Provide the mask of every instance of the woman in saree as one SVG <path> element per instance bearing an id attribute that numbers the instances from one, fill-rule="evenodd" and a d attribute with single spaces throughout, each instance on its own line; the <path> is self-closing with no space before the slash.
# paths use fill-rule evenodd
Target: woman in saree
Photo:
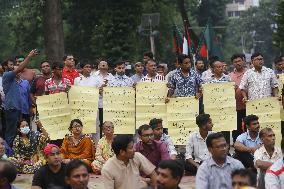
<path id="1" fill-rule="evenodd" d="M 92 163 L 92 169 L 96 175 L 101 173 L 101 170 L 106 161 L 113 156 L 114 156 L 114 153 L 112 149 L 111 144 L 113 140 L 114 136 L 114 128 L 113 123 L 109 121 L 105 121 L 103 124 L 103 136 L 99 141 L 97 147 L 96 153 L 95 155 L 95 159 Z"/>
<path id="2" fill-rule="evenodd" d="M 13 146 L 14 154 L 13 156 L 9 158 L 15 166 L 16 166 L 19 173 L 28 174 L 32 174 L 36 171 L 43 165 L 45 164 L 45 159 L 44 157 L 43 150 L 46 145 L 46 143 L 49 138 L 47 133 L 40 121 L 36 121 L 36 124 L 38 128 L 41 132 L 37 131 L 31 131 L 29 126 L 26 120 L 21 120 L 18 125 L 18 128 L 16 137 L 13 142 Z"/>
<path id="3" fill-rule="evenodd" d="M 85 134 L 83 134 L 83 125 L 80 119 L 75 119 L 73 120 L 72 120 L 69 127 L 69 132 L 70 130 L 71 134 L 66 135 L 63 141 L 61 148 L 61 152 L 63 156 L 63 162 L 67 164 L 70 160 L 75 159 L 80 159 L 90 166 L 91 166 L 91 162 L 94 160 L 95 148 L 95 144 L 92 140 L 92 139 L 91 135 Z"/>

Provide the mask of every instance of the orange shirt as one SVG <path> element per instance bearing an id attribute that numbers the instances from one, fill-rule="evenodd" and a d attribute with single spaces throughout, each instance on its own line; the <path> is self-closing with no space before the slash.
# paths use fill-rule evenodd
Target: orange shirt
<path id="1" fill-rule="evenodd" d="M 79 74 L 77 70 L 73 68 L 70 72 L 68 69 L 69 68 L 64 67 L 62 73 L 62 78 L 66 78 L 70 80 L 72 86 L 74 83 L 75 78 L 79 77 Z"/>

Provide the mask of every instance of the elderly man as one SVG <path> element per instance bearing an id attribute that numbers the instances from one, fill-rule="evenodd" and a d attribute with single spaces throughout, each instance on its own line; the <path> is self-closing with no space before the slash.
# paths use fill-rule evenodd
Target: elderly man
<path id="1" fill-rule="evenodd" d="M 261 140 L 263 144 L 260 148 L 255 151 L 254 156 L 254 162 L 256 169 L 257 167 L 258 175 L 258 189 L 265 189 L 264 177 L 265 175 L 266 170 L 275 162 L 279 159 L 283 159 L 282 153 L 280 148 L 279 147 L 275 147 L 275 135 L 272 129 L 270 128 L 265 128 L 260 131 L 259 135 Z"/>
<path id="2" fill-rule="evenodd" d="M 164 81 L 165 79 L 165 77 L 161 75 L 160 75 L 156 72 L 157 66 L 155 61 L 153 60 L 149 60 L 146 65 L 147 75 L 142 78 L 141 81 L 142 82 L 157 82 Z"/>

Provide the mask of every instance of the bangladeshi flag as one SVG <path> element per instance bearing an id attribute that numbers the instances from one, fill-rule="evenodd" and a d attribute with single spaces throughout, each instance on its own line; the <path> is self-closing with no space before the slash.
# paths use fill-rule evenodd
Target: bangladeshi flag
<path id="1" fill-rule="evenodd" d="M 181 54 L 183 51 L 183 35 L 182 33 L 176 25 L 174 25 L 172 29 L 173 29 L 173 49 L 176 53 L 177 54 Z"/>

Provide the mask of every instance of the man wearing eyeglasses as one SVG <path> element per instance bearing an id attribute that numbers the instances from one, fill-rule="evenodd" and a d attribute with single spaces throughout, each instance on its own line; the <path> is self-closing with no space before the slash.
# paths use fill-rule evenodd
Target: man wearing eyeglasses
<path id="1" fill-rule="evenodd" d="M 278 94 L 279 90 L 278 89 L 279 84 L 273 70 L 264 66 L 263 67 L 264 63 L 263 55 L 260 53 L 254 53 L 251 57 L 253 68 L 250 69 L 246 71 L 242 79 L 239 87 L 241 90 L 243 97 L 243 102 L 245 103 L 249 100 L 259 99 L 260 98 L 272 96 L 279 97 Z"/>
<path id="2" fill-rule="evenodd" d="M 147 158 L 151 163 L 157 167 L 159 163 L 163 160 L 167 160 L 170 159 L 166 144 L 160 141 L 158 141 L 154 140 L 154 134 L 152 129 L 151 126 L 145 124 L 145 125 L 140 126 L 138 130 L 139 137 L 141 141 L 135 144 L 134 148 L 136 152 L 139 152 Z"/>
<path id="3" fill-rule="evenodd" d="M 63 57 L 64 65 L 64 67 L 62 73 L 62 77 L 65 78 L 69 79 L 71 83 L 72 86 L 74 83 L 75 78 L 79 77 L 79 75 L 78 71 L 74 68 L 75 66 L 75 59 L 72 54 L 68 54 Z"/>

